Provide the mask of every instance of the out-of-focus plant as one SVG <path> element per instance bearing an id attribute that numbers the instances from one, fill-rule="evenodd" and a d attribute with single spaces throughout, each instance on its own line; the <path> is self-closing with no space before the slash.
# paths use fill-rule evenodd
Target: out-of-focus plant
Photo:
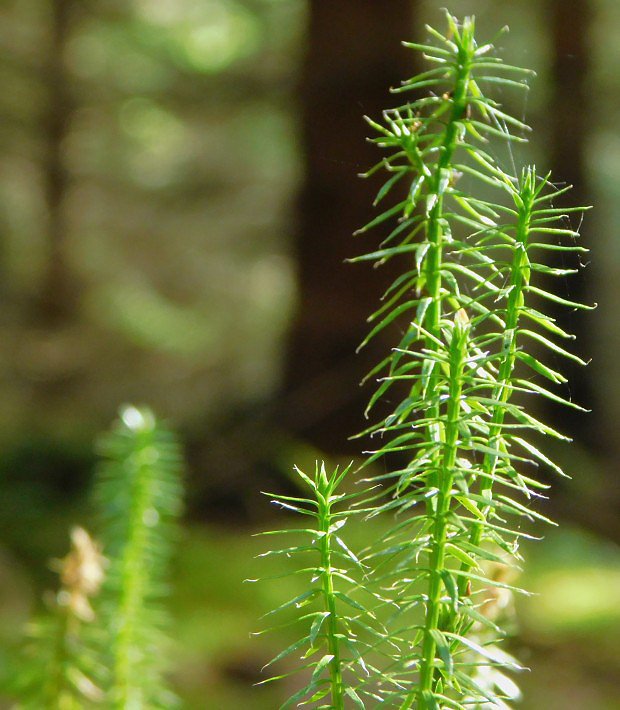
<path id="1" fill-rule="evenodd" d="M 104 577 L 105 561 L 98 546 L 83 528 L 75 527 L 71 532 L 71 550 L 64 559 L 53 561 L 52 568 L 60 574 L 61 588 L 48 602 L 49 610 L 47 615 L 33 621 L 28 627 L 28 638 L 22 652 L 16 674 L 11 680 L 12 691 L 20 698 L 18 708 L 58 708 L 62 710 L 73 710 L 95 706 L 103 700 L 104 692 L 100 684 L 105 672 L 94 649 L 97 631 L 91 599 L 98 593 Z"/>
<path id="2" fill-rule="evenodd" d="M 176 537 L 175 522 L 181 507 L 180 451 L 174 435 L 158 423 L 150 411 L 127 406 L 122 410 L 120 419 L 100 443 L 100 451 L 104 458 L 99 470 L 94 496 L 102 517 L 101 541 L 109 564 L 101 595 L 101 619 L 109 637 L 104 659 L 110 673 L 107 697 L 111 708 L 170 708 L 175 702 L 165 680 L 168 617 L 163 602 L 167 594 L 167 576 L 171 547 Z"/>
<path id="3" fill-rule="evenodd" d="M 344 523 L 356 510 L 374 516 L 396 516 L 397 521 L 362 557 L 344 553 L 358 574 L 352 577 L 321 552 L 337 540 L 341 550 L 349 550 L 333 522 L 309 531 L 310 543 L 279 552 L 313 551 L 320 559 L 310 570 L 315 584 L 288 605 L 298 607 L 309 634 L 277 658 L 305 649 L 304 664 L 313 670 L 308 684 L 288 701 L 333 708 L 345 708 L 345 692 L 358 707 L 385 705 L 404 709 L 503 707 L 519 693 L 507 672 L 520 666 L 500 645 L 504 633 L 497 623 L 498 591 L 522 592 L 512 584 L 510 570 L 518 568 L 525 521 L 549 522 L 536 508 L 547 486 L 536 474 L 537 465 L 564 474 L 538 447 L 540 438 L 567 439 L 525 408 L 530 395 L 579 408 L 557 388 L 567 380 L 543 360 L 541 352 L 584 363 L 557 341 L 572 339 L 542 308 L 545 302 L 574 309 L 586 307 L 558 295 L 548 279 L 573 274 L 574 268 L 558 268 L 543 261 L 546 254 L 582 252 L 567 218 L 585 208 L 562 209 L 553 205 L 563 192 L 532 166 L 515 169 L 512 146 L 530 129 L 486 93 L 494 88 L 526 90 L 526 70 L 506 64 L 493 53 L 493 45 L 476 42 L 473 17 L 459 22 L 447 12 L 448 30 L 444 35 L 429 26 L 430 44 L 404 43 L 422 52 L 432 68 L 405 82 L 396 92 L 414 92 L 419 98 L 384 112 L 383 121 L 367 120 L 378 135 L 373 141 L 388 153 L 367 175 L 386 169 L 390 176 L 378 193 L 376 204 L 400 189 L 397 201 L 360 231 L 396 222 L 380 248 L 352 261 L 371 261 L 378 265 L 400 258 L 404 268 L 385 293 L 382 306 L 371 317 L 372 328 L 363 345 L 393 323 L 402 327 L 400 340 L 368 377 L 378 382 L 366 414 L 372 414 L 378 402 L 392 410 L 364 432 L 380 442 L 367 456 L 365 468 L 380 460 L 386 472 L 367 479 L 382 486 L 357 507 L 352 497 L 342 494 L 339 518 Z M 284 504 L 319 520 L 325 485 L 331 480 L 324 472 L 311 484 L 313 499 L 294 499 Z M 343 680 L 342 670 L 354 667 L 362 639 L 366 639 L 364 673 Z M 306 604 L 322 599 L 322 609 L 305 614 Z M 499 142 L 509 157 L 508 166 L 497 158 Z M 354 618 L 342 609 L 357 609 Z M 320 592 L 328 579 L 329 594 Z M 365 594 L 372 603 L 358 601 Z"/>
<path id="4" fill-rule="evenodd" d="M 72 549 L 64 559 L 53 563 L 61 578 L 61 588 L 51 601 L 48 615 L 32 623 L 26 643 L 9 690 L 16 697 L 20 708 L 72 710 L 92 707 L 123 708 L 168 708 L 177 705 L 164 677 L 168 661 L 167 618 L 164 603 L 167 593 L 168 562 L 176 534 L 175 523 L 181 508 L 181 455 L 175 437 L 157 422 L 149 410 L 124 407 L 119 420 L 100 442 L 100 451 L 104 459 L 99 468 L 94 500 L 100 517 L 100 543 L 93 541 L 86 531 L 78 527 L 71 532 Z"/>

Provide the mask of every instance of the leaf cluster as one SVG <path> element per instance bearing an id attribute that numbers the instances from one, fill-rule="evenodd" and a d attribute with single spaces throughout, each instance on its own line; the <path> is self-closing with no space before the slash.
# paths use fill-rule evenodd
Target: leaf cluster
<path id="1" fill-rule="evenodd" d="M 512 145 L 524 141 L 529 128 L 486 93 L 496 87 L 525 90 L 528 71 L 506 64 L 493 54 L 493 44 L 477 44 L 473 17 L 459 22 L 447 13 L 448 30 L 444 35 L 429 26 L 430 44 L 404 43 L 422 52 L 432 68 L 403 83 L 395 93 L 412 92 L 418 97 L 384 113 L 382 121 L 367 120 L 378 136 L 371 140 L 387 154 L 365 176 L 388 172 L 374 204 L 381 204 L 396 193 L 395 201 L 357 233 L 363 234 L 379 225 L 394 224 L 377 249 L 351 260 L 381 265 L 396 258 L 403 265 L 399 276 L 386 290 L 380 308 L 369 318 L 371 329 L 361 348 L 378 335 L 400 329 L 397 344 L 366 377 L 377 384 L 365 414 L 373 418 L 377 402 L 393 402 L 393 409 L 362 433 L 378 443 L 367 454 L 365 469 L 382 460 L 385 472 L 367 479 L 373 489 L 363 504 L 367 515 L 396 515 L 394 525 L 364 553 L 365 574 L 355 582 L 376 601 L 370 611 L 392 610 L 381 622 L 388 659 L 374 679 L 374 699 L 401 708 L 503 707 L 519 693 L 506 672 L 520 667 L 499 645 L 504 634 L 496 622 L 492 600 L 498 589 L 509 594 L 523 592 L 496 571 L 520 567 L 519 545 L 533 522 L 550 522 L 538 508 L 548 486 L 537 473 L 540 467 L 565 475 L 543 451 L 545 438 L 567 438 L 532 412 L 530 401 L 537 397 L 579 410 L 562 388 L 567 381 L 555 363 L 566 359 L 585 364 L 565 346 L 574 337 L 560 327 L 547 307 L 590 308 L 558 294 L 552 279 L 564 280 L 576 270 L 548 264 L 549 255 L 585 252 L 569 219 L 586 208 L 559 208 L 556 201 L 570 188 L 555 186 L 548 175 L 539 176 L 534 166 L 516 170 Z M 334 656 L 326 664 L 333 670 Z"/>

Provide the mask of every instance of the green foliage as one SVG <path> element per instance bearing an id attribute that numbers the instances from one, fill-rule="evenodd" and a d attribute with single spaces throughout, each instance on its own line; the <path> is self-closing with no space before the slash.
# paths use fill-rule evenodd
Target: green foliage
<path id="1" fill-rule="evenodd" d="M 98 592 L 104 573 L 104 561 L 97 546 L 82 528 L 74 528 L 71 534 L 72 550 L 63 560 L 55 561 L 54 568 L 61 574 L 61 590 L 49 600 L 49 614 L 30 623 L 27 642 L 21 650 L 8 692 L 19 698 L 18 708 L 35 710 L 41 708 L 68 710 L 95 707 L 102 701 L 104 694 L 100 684 L 105 672 L 95 650 L 100 630 L 93 624 L 95 617 L 89 598 Z"/>
<path id="2" fill-rule="evenodd" d="M 520 592 L 503 570 L 519 569 L 519 544 L 530 522 L 549 522 L 535 506 L 548 486 L 535 472 L 538 465 L 564 475 L 539 447 L 539 438 L 566 438 L 525 409 L 530 396 L 577 408 L 558 388 L 567 380 L 544 360 L 545 351 L 555 361 L 564 358 L 586 364 L 557 342 L 571 338 L 544 309 L 544 303 L 578 309 L 587 307 L 557 295 L 550 280 L 575 273 L 575 269 L 553 267 L 540 259 L 549 254 L 585 251 L 573 243 L 578 234 L 568 223 L 568 214 L 585 208 L 562 209 L 553 205 L 563 192 L 531 166 L 517 171 L 511 147 L 530 129 L 485 92 L 495 87 L 525 89 L 525 70 L 505 64 L 493 54 L 493 45 L 476 43 L 473 17 L 460 23 L 447 13 L 448 32 L 444 35 L 429 27 L 432 44 L 405 44 L 422 52 L 433 68 L 403 83 L 396 93 L 431 89 L 431 93 L 384 112 L 382 123 L 367 119 L 378 135 L 373 141 L 388 153 L 367 175 L 386 170 L 390 175 L 377 195 L 376 204 L 398 191 L 395 202 L 359 232 L 397 221 L 378 249 L 352 260 L 382 263 L 399 258 L 405 267 L 385 293 L 382 306 L 370 318 L 372 329 L 362 345 L 394 324 L 401 326 L 401 340 L 367 377 L 378 382 L 366 412 L 371 417 L 378 402 L 390 402 L 393 410 L 365 431 L 381 443 L 367 455 L 366 468 L 380 459 L 386 472 L 368 480 L 382 485 L 382 495 L 371 494 L 365 504 L 371 515 L 397 515 L 397 523 L 364 556 L 365 574 L 356 583 L 376 600 L 370 611 L 385 615 L 388 664 L 352 689 L 358 699 L 360 688 L 374 687 L 373 697 L 392 707 L 432 710 L 437 708 L 502 707 L 519 692 L 506 672 L 520 667 L 501 647 L 502 631 L 495 621 L 494 594 Z M 338 656 L 332 653 L 324 664 L 333 681 L 330 707 L 338 707 Z M 497 159 L 500 144 L 509 160 Z"/>
<path id="3" fill-rule="evenodd" d="M 180 453 L 174 436 L 159 425 L 149 411 L 128 407 L 122 411 L 120 420 L 114 428 L 101 442 L 100 449 L 105 460 L 100 467 L 96 489 L 96 499 L 102 514 L 102 544 L 110 563 L 102 591 L 101 615 L 109 634 L 108 661 L 111 676 L 108 695 L 110 708 L 171 707 L 174 702 L 163 676 L 166 665 L 166 629 L 169 621 L 162 604 L 167 592 L 166 583 L 171 546 L 176 534 L 174 524 L 181 508 Z"/>
<path id="4" fill-rule="evenodd" d="M 282 555 L 298 557 L 305 562 L 293 574 L 303 574 L 311 579 L 307 590 L 268 614 L 278 613 L 291 607 L 306 610 L 299 620 L 304 624 L 305 635 L 271 660 L 267 667 L 294 653 L 302 652 L 303 666 L 297 670 L 309 672 L 309 678 L 305 686 L 289 698 L 282 708 L 330 698 L 330 707 L 343 709 L 346 697 L 358 707 L 364 707 L 358 691 L 363 678 L 370 673 L 365 658 L 382 633 L 372 612 L 350 593 L 360 589 L 360 579 L 364 574 L 364 566 L 343 540 L 341 531 L 352 516 L 363 511 L 354 505 L 361 493 L 341 493 L 338 489 L 350 468 L 328 474 L 324 465 L 317 464 L 313 479 L 297 468 L 300 481 L 311 497 L 293 497 L 274 494 L 274 502 L 283 508 L 310 518 L 313 526 L 302 529 L 287 529 L 266 533 L 270 535 L 304 535 L 303 543 L 270 551 L 261 556 Z M 282 674 L 269 678 L 265 683 L 282 678 Z"/>
<path id="5" fill-rule="evenodd" d="M 180 451 L 174 436 L 160 425 L 149 410 L 125 407 L 118 422 L 100 442 L 100 451 L 104 459 L 99 468 L 95 496 L 101 527 L 100 536 L 105 556 L 82 528 L 73 529 L 71 553 L 53 565 L 61 576 L 61 589 L 51 600 L 49 613 L 32 625 L 8 692 L 19 698 L 18 707 L 69 710 L 93 707 L 120 708 L 169 708 L 177 704 L 164 679 L 167 662 L 167 635 L 168 617 L 163 605 L 167 592 L 168 563 L 176 532 L 175 524 L 181 507 Z"/>

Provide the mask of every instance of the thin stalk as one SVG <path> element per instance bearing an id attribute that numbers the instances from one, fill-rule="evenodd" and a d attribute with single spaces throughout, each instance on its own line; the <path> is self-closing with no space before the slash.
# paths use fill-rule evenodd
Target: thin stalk
<path id="1" fill-rule="evenodd" d="M 338 636 L 338 620 L 336 610 L 336 604 L 331 563 L 331 524 L 332 524 L 330 492 L 324 497 L 320 493 L 317 497 L 318 505 L 319 529 L 321 533 L 320 548 L 322 575 L 322 592 L 326 611 L 329 613 L 326 632 L 329 655 L 333 657 L 329 664 L 332 706 L 333 710 L 344 710 L 344 702 L 340 647 Z"/>
<path id="2" fill-rule="evenodd" d="M 420 674 L 418 687 L 413 689 L 401 706 L 401 710 L 409 709 L 417 697 L 420 710 L 435 707 L 431 700 L 435 670 L 436 642 L 432 632 L 438 629 L 441 608 L 442 572 L 444 568 L 446 539 L 447 535 L 447 518 L 451 507 L 454 472 L 458 449 L 458 428 L 460 419 L 464 364 L 467 351 L 468 325 L 461 321 L 461 311 L 456 316 L 450 347 L 449 394 L 448 398 L 445 431 L 445 442 L 443 450 L 432 536 L 433 541 L 429 564 L 430 572 L 428 596 L 426 608 L 423 645 L 420 666 Z"/>
<path id="3" fill-rule="evenodd" d="M 469 47 L 463 47 L 459 53 L 459 72 L 455 84 L 452 111 L 447 124 L 429 194 L 436 200 L 429 213 L 426 225 L 426 240 L 430 244 L 425 265 L 426 286 L 431 300 L 428 307 L 428 316 L 427 327 L 430 334 L 439 338 L 442 307 L 441 289 L 442 281 L 441 275 L 443 236 L 441 224 L 443 215 L 443 194 L 442 183 L 445 179 L 445 173 L 449 170 L 457 145 L 458 125 L 467 109 L 467 97 L 471 66 L 471 51 Z M 426 347 L 436 351 L 437 345 L 429 338 Z M 465 41 L 466 28 L 463 31 Z"/>
<path id="4" fill-rule="evenodd" d="M 525 173 L 519 196 L 521 202 L 519 206 L 516 230 L 516 237 L 510 275 L 510 291 L 506 308 L 506 328 L 498 377 L 492 396 L 498 403 L 494 406 L 489 434 L 489 447 L 496 453 L 486 452 L 482 465 L 483 476 L 480 481 L 480 494 L 483 496 L 492 490 L 494 475 L 499 457 L 497 451 L 501 437 L 506 410 L 504 405 L 508 402 L 512 391 L 510 386 L 517 352 L 517 333 L 520 316 L 524 303 L 524 291 L 529 283 L 530 271 L 527 251 L 534 200 L 535 177 L 534 170 Z M 475 546 L 480 545 L 485 523 L 473 523 L 470 535 L 470 543 Z M 467 577 L 462 577 L 459 581 L 459 590 L 461 594 L 466 593 Z M 486 519 L 492 507 L 488 504 L 482 512 Z M 461 570 L 467 571 L 472 567 L 463 563 Z"/>
<path id="5" fill-rule="evenodd" d="M 441 338 L 442 300 L 441 294 L 442 280 L 441 271 L 443 243 L 442 219 L 443 215 L 443 192 L 442 185 L 446 178 L 446 173 L 450 168 L 457 145 L 459 123 L 467 111 L 468 88 L 474 50 L 473 29 L 473 20 L 467 17 L 463 26 L 458 61 L 458 71 L 453 94 L 453 106 L 445 131 L 430 193 L 434 196 L 435 202 L 428 215 L 426 237 L 429 247 L 425 265 L 426 286 L 431 300 L 429 304 L 426 323 L 428 331 L 435 338 Z M 428 398 L 433 399 L 433 393 L 437 388 L 440 376 L 439 369 L 435 363 L 429 382 Z M 429 439 L 432 443 L 439 441 L 442 435 L 438 427 L 430 427 L 428 433 Z M 426 338 L 425 347 L 432 352 L 437 352 L 438 346 L 434 338 Z M 439 420 L 439 403 L 429 408 L 429 417 Z M 434 515 L 433 506 L 437 503 L 431 499 L 427 504 L 427 514 Z M 441 489 L 441 481 L 431 480 L 429 484 Z"/>
<path id="6" fill-rule="evenodd" d="M 135 677 L 136 671 L 133 660 L 141 656 L 139 641 L 136 637 L 135 620 L 140 613 L 147 593 L 148 581 L 142 558 L 149 532 L 144 522 L 145 517 L 153 505 L 148 464 L 139 461 L 135 463 L 132 501 L 128 528 L 130 535 L 123 552 L 121 566 L 121 576 L 123 580 L 118 607 L 118 632 L 113 648 L 114 658 L 115 706 L 119 708 L 140 707 L 144 702 L 142 687 Z M 139 432 L 138 437 L 144 438 L 143 446 L 151 433 Z M 136 449 L 142 448 L 138 439 Z"/>
<path id="7" fill-rule="evenodd" d="M 452 366 L 457 365 L 458 374 L 451 369 L 450 392 L 443 458 L 443 464 L 432 477 L 440 480 L 430 480 L 429 485 L 440 489 L 436 500 L 428 500 L 427 513 L 434 518 L 433 546 L 430 559 L 430 576 L 419 684 L 407 697 L 401 709 L 409 708 L 418 697 L 420 709 L 426 708 L 428 695 L 432 688 L 435 669 L 436 643 L 431 631 L 438 628 L 441 604 L 441 574 L 444 564 L 446 533 L 446 517 L 450 509 L 452 480 L 456 454 L 463 360 L 462 354 L 457 363 L 452 359 Z M 452 110 L 446 127 L 430 193 L 435 200 L 427 219 L 426 236 L 429 246 L 425 267 L 426 286 L 431 300 L 428 309 L 427 329 L 431 335 L 437 338 L 441 337 L 442 303 L 441 290 L 442 280 L 441 273 L 443 242 L 442 220 L 443 216 L 443 185 L 457 147 L 459 123 L 467 111 L 467 100 L 473 50 L 473 22 L 465 22 L 462 33 L 462 43 L 459 49 L 458 73 L 454 88 Z M 429 385 L 428 397 L 432 399 L 441 375 L 436 364 Z M 429 441 L 441 440 L 442 433 L 437 426 L 429 430 Z M 429 417 L 439 421 L 440 407 L 438 403 L 429 410 Z M 438 346 L 432 338 L 426 338 L 425 348 L 435 352 Z M 453 336 L 453 347 L 458 340 L 455 329 Z"/>
<path id="8" fill-rule="evenodd" d="M 441 187 L 446 172 L 450 167 L 453 155 L 456 149 L 459 123 L 467 109 L 467 91 L 470 79 L 471 55 L 465 48 L 460 53 L 459 71 L 454 90 L 452 111 L 446 127 L 435 172 L 433 176 L 431 193 L 435 198 L 435 202 L 428 216 L 426 231 L 426 236 L 429 246 L 425 268 L 426 284 L 431 301 L 428 308 L 428 330 L 433 336 L 439 337 L 441 314 L 441 274 L 443 235 L 441 224 L 443 213 L 443 191 Z M 426 346 L 435 349 L 436 345 L 431 341 Z"/>

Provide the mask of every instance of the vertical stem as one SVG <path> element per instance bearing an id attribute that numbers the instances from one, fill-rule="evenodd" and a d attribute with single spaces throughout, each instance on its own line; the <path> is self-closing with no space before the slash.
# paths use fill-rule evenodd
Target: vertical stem
<path id="1" fill-rule="evenodd" d="M 148 579 L 141 558 L 147 542 L 148 531 L 144 521 L 145 512 L 152 506 L 152 495 L 149 469 L 142 456 L 143 449 L 148 447 L 151 432 L 138 432 L 136 439 L 136 449 L 130 464 L 133 469 L 130 485 L 132 486 L 130 517 L 128 528 L 129 536 L 123 549 L 120 573 L 122 581 L 118 610 L 118 628 L 114 648 L 114 661 L 115 707 L 121 708 L 140 707 L 144 704 L 143 689 L 137 677 L 142 656 L 139 641 L 136 637 L 137 616 L 141 613 L 147 591 Z"/>
<path id="2" fill-rule="evenodd" d="M 435 196 L 436 200 L 428 216 L 426 232 L 426 238 L 429 244 L 429 248 L 425 268 L 425 273 L 428 292 L 432 300 L 428 307 L 429 329 L 432 335 L 438 337 L 441 314 L 441 286 L 442 238 L 441 220 L 443 213 L 443 196 L 440 186 L 445 171 L 449 169 L 457 143 L 457 133 L 459 122 L 466 111 L 467 101 L 467 91 L 470 74 L 470 56 L 463 56 L 459 67 L 460 73 L 455 84 L 452 113 L 446 128 L 439 159 L 437 163 L 430 194 Z M 434 344 L 430 347 L 436 348 Z"/>
<path id="3" fill-rule="evenodd" d="M 432 552 L 429 559 L 430 574 L 419 684 L 406 698 L 401 708 L 408 709 L 417 698 L 420 709 L 429 708 L 428 697 L 432 690 L 435 667 L 436 642 L 431 632 L 438 628 L 442 582 L 441 575 L 444 565 L 446 533 L 446 518 L 450 508 L 454 464 L 456 459 L 463 360 L 465 340 L 456 336 L 460 326 L 455 326 L 451 347 L 461 351 L 452 353 L 450 375 L 450 390 L 442 460 L 428 478 L 429 486 L 438 488 L 439 494 L 427 502 L 427 514 L 434 519 Z M 473 50 L 473 21 L 466 19 L 458 52 L 458 73 L 454 87 L 452 111 L 446 128 L 429 195 L 435 200 L 427 218 L 426 237 L 429 247 L 425 265 L 426 286 L 431 300 L 428 309 L 427 329 L 434 338 L 441 338 L 442 301 L 441 290 L 442 280 L 441 275 L 443 236 L 441 222 L 443 215 L 443 195 L 442 182 L 446 179 L 458 141 L 459 123 L 466 113 Z M 435 362 L 427 395 L 429 399 L 434 399 L 441 375 Z M 439 402 L 429 408 L 429 417 L 439 423 L 441 419 Z M 441 441 L 442 433 L 438 426 L 429 431 L 429 441 Z M 430 337 L 424 345 L 431 351 L 437 351 L 437 345 Z"/>
<path id="4" fill-rule="evenodd" d="M 519 207 L 516 235 L 516 241 L 511 268 L 510 284 L 511 288 L 506 308 L 505 337 L 497 382 L 492 397 L 499 402 L 494 408 L 489 435 L 489 448 L 496 450 L 499 443 L 505 415 L 505 405 L 509 400 L 511 393 L 510 383 L 514 366 L 517 349 L 517 331 L 520 314 L 524 300 L 523 292 L 529 281 L 529 262 L 527 251 L 531 218 L 533 207 L 535 173 L 531 171 L 523 176 L 524 183 L 519 193 L 523 204 Z M 486 475 L 480 481 L 480 494 L 491 491 L 493 484 L 493 475 L 497 467 L 498 453 L 485 453 L 481 469 Z M 470 542 L 477 547 L 480 543 L 484 527 L 483 523 L 475 522 L 472 527 Z M 464 593 L 468 580 L 462 576 L 459 582 L 459 592 Z M 491 507 L 487 505 L 482 512 L 487 517 Z M 461 570 L 466 571 L 470 568 L 464 563 Z"/>
<path id="5" fill-rule="evenodd" d="M 457 146 L 457 133 L 460 120 L 466 112 L 471 63 L 471 52 L 462 47 L 459 51 L 459 74 L 454 88 L 452 112 L 445 133 L 434 176 L 431 194 L 435 196 L 436 200 L 428 216 L 426 235 L 429 246 L 425 268 L 426 283 L 431 301 L 429 305 L 427 327 L 430 334 L 436 338 L 441 338 L 440 326 L 442 313 L 442 301 L 441 292 L 442 280 L 441 273 L 443 238 L 441 223 L 443 212 L 443 193 L 441 183 L 446 171 L 450 168 L 452 158 Z M 433 400 L 433 394 L 438 385 L 439 371 L 435 362 L 429 384 L 428 398 Z M 439 405 L 435 404 L 429 410 L 430 417 L 439 420 Z M 428 437 L 433 442 L 441 439 L 441 431 L 431 430 Z M 425 347 L 432 351 L 437 351 L 437 343 L 428 337 Z M 427 505 L 427 512 L 432 515 L 435 502 L 431 498 Z M 440 482 L 431 480 L 432 485 L 440 488 Z"/>
<path id="6" fill-rule="evenodd" d="M 151 412 L 128 406 L 121 410 L 121 419 L 102 443 L 101 452 L 105 458 L 99 470 L 97 485 L 97 500 L 102 519 L 102 539 L 110 564 L 103 591 L 102 609 L 109 627 L 109 658 L 110 676 L 107 707 L 122 709 L 152 707 L 169 694 L 163 675 L 167 642 L 165 630 L 167 618 L 162 603 L 166 594 L 165 582 L 175 521 L 180 505 L 180 457 L 177 443 L 169 432 L 159 426 Z"/>
<path id="7" fill-rule="evenodd" d="M 325 609 L 329 614 L 327 621 L 327 638 L 329 654 L 333 656 L 329 665 L 330 675 L 332 706 L 333 710 L 344 710 L 342 673 L 338 633 L 338 628 L 331 562 L 331 508 L 330 492 L 326 492 L 325 497 L 318 494 L 320 530 L 322 534 L 320 543 L 322 575 L 322 591 L 324 599 Z"/>
<path id="8" fill-rule="evenodd" d="M 457 320 L 454 326 L 450 347 L 449 391 L 445 429 L 445 440 L 439 474 L 439 488 L 436 498 L 436 506 L 432 536 L 432 548 L 429 561 L 430 573 L 419 683 L 417 687 L 409 694 L 402 705 L 401 710 L 411 707 L 413 702 L 417 697 L 420 710 L 430 709 L 429 695 L 432 691 L 435 668 L 436 643 L 432 632 L 438 628 L 441 605 L 442 573 L 444 569 L 445 549 L 447 533 L 447 519 L 450 509 L 455 465 L 458 448 L 458 428 L 461 410 L 461 400 L 463 381 L 463 369 L 467 348 L 468 328 L 460 325 L 457 313 Z"/>

